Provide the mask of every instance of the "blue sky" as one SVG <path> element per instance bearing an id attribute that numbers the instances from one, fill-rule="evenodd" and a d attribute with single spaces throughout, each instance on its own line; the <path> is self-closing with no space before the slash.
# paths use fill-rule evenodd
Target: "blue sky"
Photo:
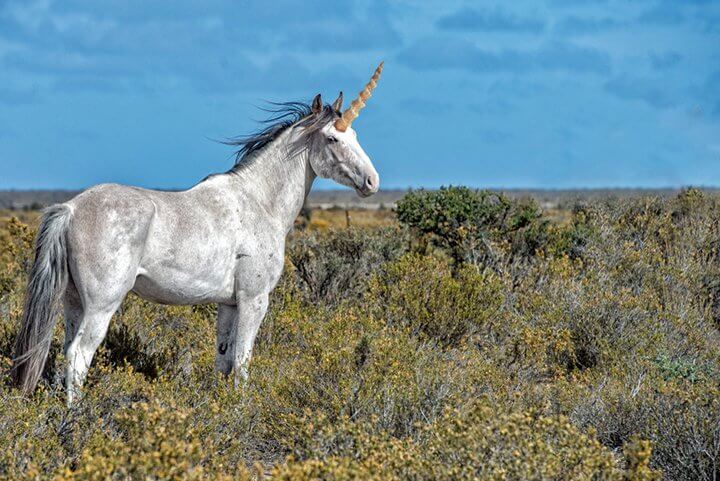
<path id="1" fill-rule="evenodd" d="M 467 185 L 482 187 L 570 187 L 720 185 L 720 0 L 640 0 L 632 1 L 548 0 L 544 2 L 380 1 L 163 1 L 112 0 L 93 2 L 0 0 L 0 188 L 80 188 L 102 182 L 121 182 L 149 187 L 178 188 L 192 185 L 208 173 L 226 170 L 232 164 L 230 148 L 212 141 L 252 131 L 264 114 L 256 108 L 265 100 L 309 100 L 320 91 L 330 102 L 341 89 L 349 96 L 359 91 L 381 58 L 387 68 L 373 97 L 354 126 L 380 174 L 384 187 Z"/>

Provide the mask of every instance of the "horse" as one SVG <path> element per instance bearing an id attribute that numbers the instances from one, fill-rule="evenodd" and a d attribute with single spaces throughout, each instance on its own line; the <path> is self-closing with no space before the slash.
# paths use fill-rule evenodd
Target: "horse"
<path id="1" fill-rule="evenodd" d="M 216 354 L 215 369 L 228 377 L 234 371 L 235 387 L 247 379 L 254 341 L 267 310 L 269 297 L 283 271 L 285 242 L 316 177 L 327 178 L 354 189 L 363 198 L 379 191 L 379 176 L 351 126 L 375 88 L 383 67 L 382 62 L 358 96 L 342 114 L 343 93 L 331 104 L 324 104 L 319 93 L 309 105 L 301 102 L 276 103 L 275 114 L 260 132 L 225 142 L 239 147 L 234 166 L 225 173 L 211 175 L 185 191 L 162 191 L 115 184 L 100 184 L 63 203 L 45 209 L 36 239 L 34 262 L 30 270 L 22 320 L 16 340 L 11 376 L 14 383 L 26 396 L 33 392 L 44 370 L 57 317 L 65 310 L 65 384 L 68 407 L 78 397 L 94 355 L 106 335 L 112 317 L 129 292 L 158 303 L 173 305 L 217 304 Z"/>

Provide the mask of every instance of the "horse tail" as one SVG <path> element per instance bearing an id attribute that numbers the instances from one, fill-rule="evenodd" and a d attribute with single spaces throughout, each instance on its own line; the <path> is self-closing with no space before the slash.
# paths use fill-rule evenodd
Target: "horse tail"
<path id="1" fill-rule="evenodd" d="M 14 384 L 22 390 L 25 395 L 33 392 L 42 374 L 50 348 L 56 321 L 60 310 L 62 298 L 68 283 L 67 232 L 72 213 L 71 208 L 63 203 L 48 207 L 44 212 L 36 240 L 35 257 L 29 276 L 21 326 L 15 342 L 15 353 L 11 374 Z"/>

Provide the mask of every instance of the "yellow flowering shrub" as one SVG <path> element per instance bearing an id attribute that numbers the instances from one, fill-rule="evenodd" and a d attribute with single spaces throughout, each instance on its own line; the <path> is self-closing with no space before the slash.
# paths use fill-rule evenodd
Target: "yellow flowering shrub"
<path id="1" fill-rule="evenodd" d="M 409 254 L 395 262 L 387 264 L 379 275 L 371 280 L 366 298 L 366 305 L 371 306 L 373 314 L 391 325 L 405 328 L 413 335 L 436 341 L 445 346 L 456 345 L 485 328 L 503 301 L 501 281 L 490 270 L 482 273 L 474 266 L 461 266 L 454 275 L 448 264 L 438 258 Z"/>
<path id="2" fill-rule="evenodd" d="M 647 463 L 651 450 L 648 441 L 636 440 L 626 448 L 628 471 L 613 454 L 590 435 L 584 434 L 563 416 L 549 417 L 530 411 L 513 413 L 499 412 L 497 407 L 486 403 L 475 403 L 464 411 L 448 410 L 433 423 L 425 426 L 417 440 L 400 440 L 381 435 L 360 437 L 365 445 L 355 445 L 343 455 L 334 455 L 300 461 L 291 457 L 272 471 L 272 479 L 289 480 L 329 479 L 334 480 L 395 480 L 416 479 L 439 480 L 622 480 L 626 479 L 641 480 L 658 479 L 658 473 L 650 468 Z"/>

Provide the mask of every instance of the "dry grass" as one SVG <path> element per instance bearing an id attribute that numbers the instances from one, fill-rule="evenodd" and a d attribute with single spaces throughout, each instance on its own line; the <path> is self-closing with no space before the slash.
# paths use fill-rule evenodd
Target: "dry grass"
<path id="1" fill-rule="evenodd" d="M 388 227 L 396 224 L 395 215 L 391 210 L 357 210 L 330 209 L 326 210 L 313 210 L 311 216 L 311 220 L 308 228 L 317 230 L 346 228 L 349 220 L 350 226 L 362 228 L 383 227 Z"/>

